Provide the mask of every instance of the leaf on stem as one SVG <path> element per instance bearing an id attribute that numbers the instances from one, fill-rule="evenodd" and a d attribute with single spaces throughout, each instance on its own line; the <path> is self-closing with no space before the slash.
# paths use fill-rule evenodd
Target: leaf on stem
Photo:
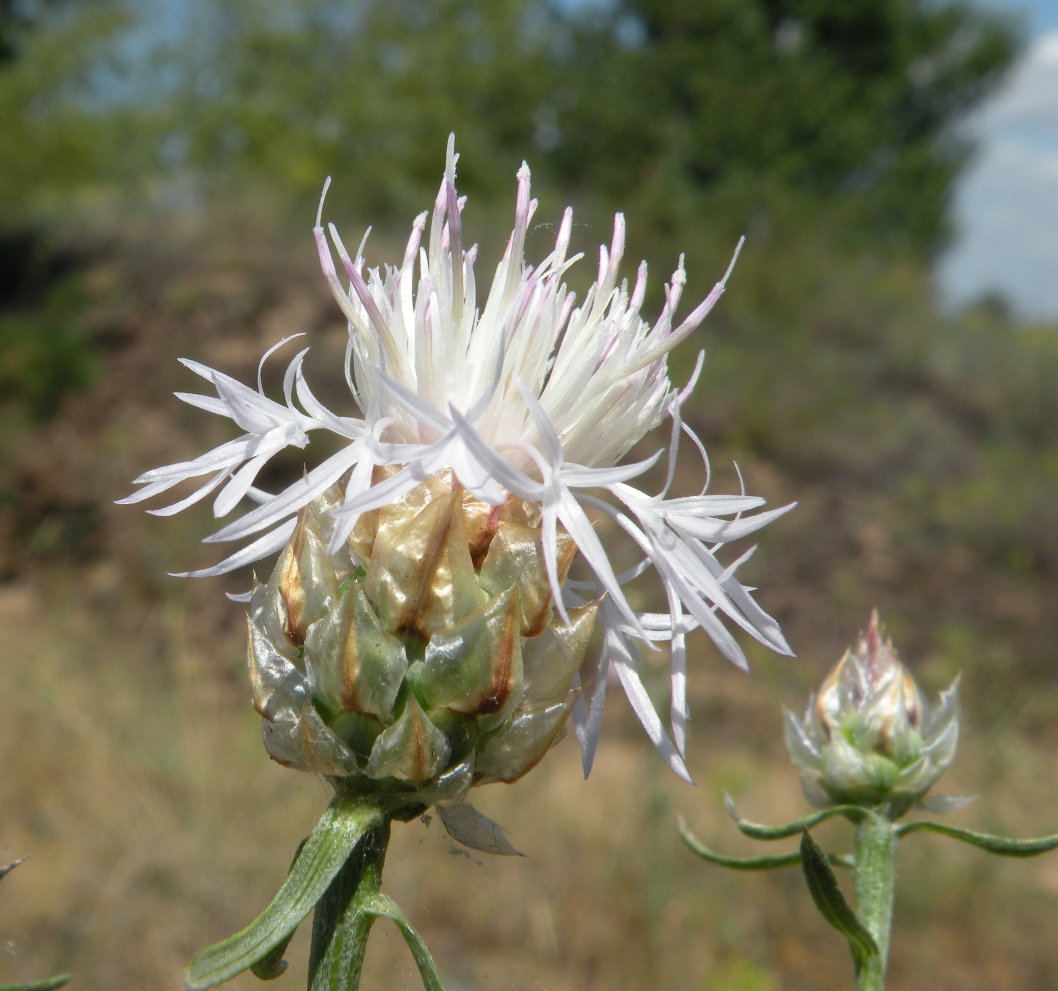
<path id="1" fill-rule="evenodd" d="M 329 806 L 304 844 L 280 890 L 267 908 L 243 931 L 198 953 L 185 970 L 185 983 L 189 991 L 202 991 L 221 983 L 258 964 L 266 963 L 265 972 L 275 976 L 279 963 L 275 959 L 276 952 L 288 942 L 295 929 L 320 899 L 359 841 L 367 832 L 383 822 L 383 814 L 375 804 L 365 802 L 362 797 L 340 796 Z M 266 965 L 270 959 L 272 971 Z"/>
<path id="2" fill-rule="evenodd" d="M 0 986 L 0 991 L 52 991 L 65 985 L 71 978 L 71 974 L 61 974 L 35 982 L 13 985 L 4 985 Z M 9 867 L 15 866 L 22 861 L 18 861 L 13 865 L 9 865 Z"/>
<path id="3" fill-rule="evenodd" d="M 267 954 L 251 966 L 252 973 L 260 980 L 267 981 L 276 979 L 286 971 L 287 964 L 284 958 L 285 953 L 294 934 L 293 929 L 288 936 L 278 944 Z M 307 842 L 307 837 L 299 843 L 287 874 L 292 870 Z"/>
<path id="4" fill-rule="evenodd" d="M 444 991 L 443 984 L 435 964 L 429 951 L 421 937 L 408 921 L 399 907 L 391 898 L 377 893 L 368 901 L 363 904 L 360 911 L 377 918 L 382 917 L 390 919 L 397 925 L 407 944 L 414 958 L 426 991 Z"/>
<path id="5" fill-rule="evenodd" d="M 875 940 L 849 904 L 839 886 L 826 854 L 805 829 L 802 834 L 801 849 L 802 865 L 805 878 L 814 902 L 822 915 L 832 926 L 846 936 L 858 971 L 870 958 L 879 955 L 879 949 Z"/>
<path id="6" fill-rule="evenodd" d="M 909 833 L 921 831 L 931 831 L 976 846 L 992 854 L 1012 857 L 1025 858 L 1042 854 L 1058 848 L 1058 834 L 1034 839 L 1020 840 L 972 831 L 923 820 L 908 822 L 897 826 L 895 830 L 897 836 L 901 837 Z"/>
<path id="7" fill-rule="evenodd" d="M 792 837 L 817 824 L 831 818 L 842 815 L 855 823 L 863 818 L 864 810 L 858 806 L 848 805 L 836 805 L 777 826 L 767 826 L 751 822 L 740 816 L 735 808 L 733 800 L 729 795 L 725 795 L 725 806 L 741 833 L 757 840 L 768 841 Z"/>
<path id="8" fill-rule="evenodd" d="M 788 854 L 744 858 L 727 856 L 714 852 L 702 844 L 686 826 L 681 816 L 678 821 L 680 836 L 691 851 L 700 857 L 716 865 L 735 870 L 753 871 L 775 869 L 798 865 L 803 860 L 800 851 L 794 851 Z M 825 854 L 831 864 L 848 868 L 853 866 L 851 858 L 847 855 Z"/>

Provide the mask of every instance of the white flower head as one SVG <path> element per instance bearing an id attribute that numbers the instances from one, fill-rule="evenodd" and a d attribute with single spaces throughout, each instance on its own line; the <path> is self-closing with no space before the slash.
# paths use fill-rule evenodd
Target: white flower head
<path id="1" fill-rule="evenodd" d="M 439 471 L 451 470 L 465 490 L 483 502 L 499 506 L 512 496 L 540 505 L 545 556 L 555 609 L 564 620 L 570 607 L 603 594 L 601 650 L 580 671 L 582 692 L 573 714 L 587 773 L 592 763 L 611 666 L 652 740 L 675 772 L 690 780 L 683 761 L 686 720 L 686 634 L 700 625 L 728 659 L 745 668 L 745 654 L 722 620 L 726 619 L 780 654 L 791 654 L 776 622 L 759 607 L 734 573 L 749 553 L 724 566 L 716 555 L 730 541 L 748 535 L 792 507 L 745 516 L 765 501 L 743 494 L 669 498 L 680 438 L 689 436 L 709 470 L 703 446 L 679 414 L 702 367 L 682 391 L 670 385 L 666 355 L 700 325 L 723 293 L 731 268 L 701 303 L 677 324 L 676 314 L 685 283 L 683 258 L 667 286 L 665 307 L 652 325 L 641 317 L 647 264 L 641 263 L 632 290 L 618 275 L 624 249 L 624 218 L 616 214 L 611 247 L 600 246 L 598 277 L 579 306 L 562 278 L 579 256 L 567 257 L 573 214 L 565 210 L 554 248 L 534 269 L 524 258 L 524 241 L 538 202 L 530 197 L 530 172 L 524 163 L 518 172 L 515 226 L 481 309 L 474 272 L 477 247 L 464 248 L 460 215 L 466 199 L 456 195 L 454 138 L 449 139 L 446 166 L 424 245 L 427 213 L 416 217 L 401 265 L 364 271 L 363 243 L 352 257 L 331 224 L 329 240 L 318 216 L 314 233 L 325 278 L 348 321 L 346 379 L 361 416 L 333 414 L 314 397 L 302 372 L 305 348 L 289 364 L 284 379 L 284 405 L 265 397 L 260 371 L 256 390 L 192 361 L 184 364 L 213 384 L 218 397 L 177 393 L 185 402 L 232 419 L 245 433 L 199 458 L 147 472 L 135 481 L 144 486 L 122 503 L 140 502 L 191 478 L 204 481 L 194 493 L 155 514 L 174 514 L 217 490 L 214 515 L 224 517 L 247 497 L 259 504 L 208 537 L 206 542 L 244 541 L 242 548 L 214 567 L 188 574 L 202 576 L 226 573 L 277 552 L 291 537 L 299 511 L 337 482 L 344 492 L 328 549 L 338 554 L 363 513 L 390 504 Z M 253 486 L 266 461 L 286 446 L 305 447 L 313 430 L 327 430 L 347 443 L 277 495 Z M 671 664 L 671 736 L 655 710 L 641 680 L 639 647 L 669 641 Z M 633 464 L 620 463 L 637 442 L 666 419 L 671 420 L 667 477 L 662 493 L 651 496 L 630 484 L 666 452 Z M 610 518 L 643 556 L 639 565 L 618 575 L 587 511 Z M 651 570 L 660 578 L 670 609 L 665 613 L 641 613 L 632 608 L 624 588 Z M 557 544 L 560 526 L 572 537 L 592 577 L 560 583 Z M 335 252 L 347 281 L 336 271 Z"/>

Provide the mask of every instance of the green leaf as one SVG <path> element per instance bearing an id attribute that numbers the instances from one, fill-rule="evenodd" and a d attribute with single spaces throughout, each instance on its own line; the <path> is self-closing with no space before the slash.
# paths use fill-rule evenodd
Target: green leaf
<path id="1" fill-rule="evenodd" d="M 0 986 L 0 991 L 52 991 L 65 985 L 71 978 L 71 974 L 61 974 L 35 982 L 13 985 L 4 985 Z M 9 865 L 9 868 L 17 865 L 20 861 L 13 865 Z"/>
<path id="2" fill-rule="evenodd" d="M 808 888 L 819 911 L 830 924 L 845 935 L 858 970 L 872 957 L 880 955 L 876 940 L 865 927 L 842 893 L 826 855 L 806 829 L 802 836 L 801 847 L 802 865 Z"/>
<path id="3" fill-rule="evenodd" d="M 288 936 L 278 944 L 267 954 L 251 966 L 252 974 L 262 981 L 274 980 L 283 974 L 287 968 L 287 964 L 284 958 L 285 953 L 294 934 L 293 929 Z M 308 837 L 299 843 L 287 874 L 292 870 L 306 844 Z"/>
<path id="4" fill-rule="evenodd" d="M 391 898 L 377 894 L 363 904 L 360 911 L 373 916 L 388 918 L 398 926 L 415 960 L 426 991 L 444 991 L 443 984 L 435 964 L 429 951 L 421 937 L 408 921 L 401 910 Z"/>
<path id="5" fill-rule="evenodd" d="M 250 966 L 250 970 L 259 980 L 268 981 L 279 978 L 287 969 L 288 965 L 284 957 L 290 941 L 294 936 L 293 930 L 280 944 L 258 961 Z"/>
<path id="6" fill-rule="evenodd" d="M 185 970 L 185 982 L 189 991 L 198 991 L 215 986 L 270 958 L 275 969 L 274 955 L 281 945 L 285 946 L 293 932 L 322 896 L 364 834 L 383 822 L 383 814 L 375 804 L 366 802 L 362 796 L 343 796 L 336 799 L 326 811 L 304 844 L 279 892 L 268 907 L 243 931 L 197 954 Z"/>
<path id="7" fill-rule="evenodd" d="M 679 824 L 679 832 L 682 839 L 692 852 L 713 864 L 735 870 L 751 871 L 777 869 L 800 864 L 802 859 L 800 851 L 795 851 L 788 854 L 747 858 L 731 857 L 716 853 L 705 846 L 692 834 L 680 817 Z M 845 855 L 825 854 L 831 863 L 843 867 L 852 867 L 852 859 Z"/>
<path id="8" fill-rule="evenodd" d="M 739 830 L 745 835 L 758 840 L 769 841 L 792 837 L 821 822 L 840 815 L 847 817 L 854 823 L 859 821 L 864 816 L 864 808 L 852 805 L 841 805 L 833 806 L 778 826 L 767 826 L 751 822 L 741 817 L 736 811 L 733 800 L 729 795 L 725 795 L 725 805 L 729 814 L 734 820 Z"/>
<path id="9" fill-rule="evenodd" d="M 996 855 L 1023 858 L 1039 855 L 1058 848 L 1058 834 L 1034 839 L 1020 840 L 982 833 L 923 820 L 905 823 L 896 827 L 897 837 L 919 831 L 928 831 L 938 833 L 978 847 Z"/>

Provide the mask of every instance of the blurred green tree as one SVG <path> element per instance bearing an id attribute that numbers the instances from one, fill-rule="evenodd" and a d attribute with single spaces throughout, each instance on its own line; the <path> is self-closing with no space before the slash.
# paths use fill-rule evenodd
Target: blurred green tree
<path id="1" fill-rule="evenodd" d="M 950 190 L 971 149 L 952 126 L 997 83 L 1019 49 L 1011 23 L 966 2 L 936 3 L 929 0 L 615 0 L 610 4 L 509 0 L 302 0 L 282 4 L 266 0 L 203 1 L 186 46 L 173 50 L 184 80 L 173 108 L 172 140 L 202 177 L 254 179 L 298 195 L 315 195 L 325 174 L 339 171 L 362 211 L 381 218 L 407 214 L 436 181 L 437 151 L 449 130 L 457 130 L 464 154 L 463 186 L 476 197 L 499 191 L 521 157 L 529 157 L 547 186 L 595 201 L 645 201 L 644 212 L 663 216 L 660 200 L 704 196 L 736 206 L 740 224 L 748 206 L 777 197 L 813 209 L 842 210 L 844 227 L 878 243 L 930 253 L 945 243 Z"/>
<path id="2" fill-rule="evenodd" d="M 394 0 L 347 3 L 319 0 L 278 3 L 237 0 L 198 5 L 188 49 L 173 51 L 184 80 L 173 106 L 170 140 L 182 149 L 183 159 L 208 184 L 252 181 L 269 185 L 272 195 L 315 199 L 327 174 L 341 174 L 343 202 L 356 202 L 358 212 L 382 221 L 399 218 L 402 223 L 435 193 L 441 154 L 449 131 L 457 130 L 462 153 L 461 186 L 478 197 L 507 190 L 511 173 L 531 149 L 534 113 L 553 84 L 555 66 L 548 52 L 560 20 L 548 6 L 535 0 Z"/>
<path id="3" fill-rule="evenodd" d="M 28 224 L 43 210 L 54 214 L 71 209 L 71 198 L 88 183 L 115 183 L 129 152 L 128 142 L 115 141 L 126 108 L 99 102 L 94 77 L 115 51 L 114 45 L 129 20 L 127 12 L 109 0 L 1 0 L 0 5 L 0 167 L 0 225 Z"/>
<path id="4" fill-rule="evenodd" d="M 695 189 L 750 188 L 772 183 L 803 201 L 846 205 L 854 226 L 873 239 L 931 252 L 945 242 L 949 193 L 971 147 L 952 130 L 963 114 L 995 86 L 1019 49 L 1012 23 L 967 2 L 940 3 L 918 0 L 622 0 L 579 36 L 578 85 L 556 97 L 564 140 L 554 153 L 560 170 L 583 184 L 603 180 L 614 194 L 627 194 L 660 173 L 666 182 Z"/>

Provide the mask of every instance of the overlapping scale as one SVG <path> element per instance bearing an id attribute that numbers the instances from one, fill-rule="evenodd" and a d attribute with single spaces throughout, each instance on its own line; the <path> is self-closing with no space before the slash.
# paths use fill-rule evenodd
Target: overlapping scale
<path id="1" fill-rule="evenodd" d="M 540 508 L 512 497 L 498 507 L 477 501 L 463 490 L 451 471 L 442 471 L 379 510 L 362 514 L 340 554 L 329 557 L 325 545 L 342 492 L 333 487 L 306 507 L 268 582 L 254 588 L 249 619 L 249 667 L 255 705 L 264 719 L 266 748 L 276 761 L 361 788 L 378 789 L 420 801 L 460 802 L 471 783 L 515 780 L 531 769 L 560 737 L 579 690 L 574 686 L 596 621 L 597 602 L 570 610 L 568 625 L 556 615 L 542 549 Z M 557 564 L 563 581 L 577 548 L 559 527 Z"/>

